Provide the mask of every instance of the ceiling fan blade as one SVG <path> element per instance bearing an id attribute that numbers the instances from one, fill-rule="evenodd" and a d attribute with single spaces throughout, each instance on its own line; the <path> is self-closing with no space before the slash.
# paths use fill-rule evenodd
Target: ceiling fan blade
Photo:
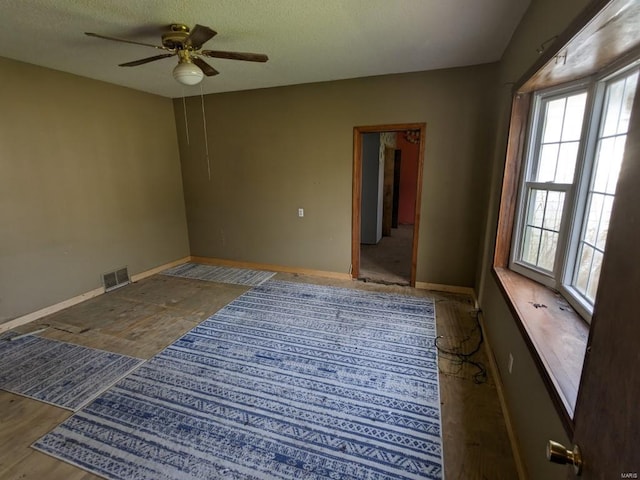
<path id="1" fill-rule="evenodd" d="M 217 50 L 204 50 L 198 53 L 210 57 L 227 59 L 238 60 L 250 61 L 255 62 L 264 62 L 268 61 L 268 56 L 264 54 L 241 52 L 215 51 Z"/>
<path id="2" fill-rule="evenodd" d="M 208 27 L 197 24 L 190 32 L 189 36 L 185 42 L 186 45 L 192 47 L 197 50 L 205 43 L 212 38 L 218 33 Z"/>
<path id="3" fill-rule="evenodd" d="M 192 62 L 200 68 L 206 76 L 213 76 L 219 74 L 219 72 L 203 60 L 197 57 L 192 57 Z"/>
<path id="4" fill-rule="evenodd" d="M 133 44 L 145 46 L 168 51 L 172 51 L 174 50 L 163 46 L 156 45 L 125 39 L 107 36 L 89 32 L 85 32 L 85 35 L 98 38 L 115 41 Z"/>
<path id="5" fill-rule="evenodd" d="M 119 66 L 124 67 L 129 67 L 136 66 L 144 64 L 158 60 L 174 56 L 176 54 L 174 53 L 169 53 L 167 54 L 163 54 L 138 60 L 125 63 L 121 64 L 119 64 Z"/>

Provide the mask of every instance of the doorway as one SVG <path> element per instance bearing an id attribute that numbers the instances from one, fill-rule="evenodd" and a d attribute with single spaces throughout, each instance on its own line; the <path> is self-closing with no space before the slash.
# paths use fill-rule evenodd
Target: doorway
<path id="1" fill-rule="evenodd" d="M 425 123 L 400 124 L 354 127 L 354 143 L 352 201 L 352 278 L 369 281 L 415 286 L 422 178 L 426 127 Z"/>

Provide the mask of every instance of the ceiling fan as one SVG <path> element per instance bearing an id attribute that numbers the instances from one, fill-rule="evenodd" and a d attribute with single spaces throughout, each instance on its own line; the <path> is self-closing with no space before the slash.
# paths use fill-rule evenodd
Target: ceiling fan
<path id="1" fill-rule="evenodd" d="M 191 30 L 183 24 L 171 24 L 168 32 L 161 35 L 162 45 L 156 45 L 125 39 L 107 36 L 89 32 L 85 32 L 87 36 L 151 47 L 168 52 L 118 65 L 124 67 L 131 67 L 178 55 L 178 64 L 173 71 L 174 78 L 179 82 L 185 85 L 196 85 L 202 80 L 204 75 L 211 77 L 220 73 L 200 57 L 207 57 L 258 62 L 264 62 L 268 61 L 268 56 L 263 54 L 209 50 L 201 50 L 203 45 L 218 33 L 206 26 L 196 25 Z"/>

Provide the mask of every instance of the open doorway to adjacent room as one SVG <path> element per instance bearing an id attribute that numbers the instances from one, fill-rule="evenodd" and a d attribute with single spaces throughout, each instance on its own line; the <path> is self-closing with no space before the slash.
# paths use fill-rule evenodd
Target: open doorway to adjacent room
<path id="1" fill-rule="evenodd" d="M 373 282 L 415 286 L 419 216 L 426 123 L 354 127 L 352 243 L 352 278 Z"/>

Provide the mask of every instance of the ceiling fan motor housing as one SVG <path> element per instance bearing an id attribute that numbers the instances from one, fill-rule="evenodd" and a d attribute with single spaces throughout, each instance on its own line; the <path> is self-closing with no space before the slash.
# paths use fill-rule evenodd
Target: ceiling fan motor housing
<path id="1" fill-rule="evenodd" d="M 170 31 L 162 35 L 162 45 L 168 48 L 180 50 L 185 49 L 185 43 L 189 35 L 190 31 L 188 27 L 184 25 L 180 24 L 172 24 L 170 27 Z"/>

